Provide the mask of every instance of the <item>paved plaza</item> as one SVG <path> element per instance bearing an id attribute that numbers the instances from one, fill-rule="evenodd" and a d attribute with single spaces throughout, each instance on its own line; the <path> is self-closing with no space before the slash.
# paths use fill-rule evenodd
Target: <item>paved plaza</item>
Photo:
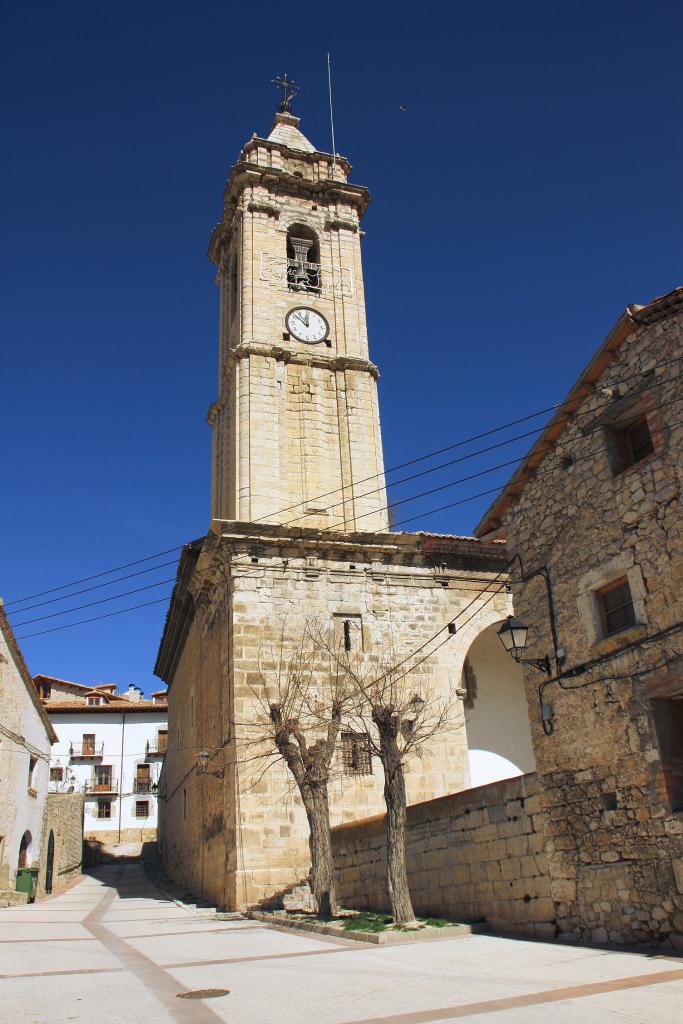
<path id="1" fill-rule="evenodd" d="M 480 1024 L 606 1024 L 679 1021 L 683 1016 L 683 960 L 673 958 L 512 940 L 483 935 L 390 947 L 383 947 L 283 932 L 249 920 L 218 921 L 179 906 L 154 888 L 139 861 L 102 865 L 64 894 L 26 907 L 0 911 L 0 1021 L 4 1024 L 89 1024 L 185 1022 L 189 1024 L 299 1024 L 303 1021 L 329 1024 L 419 1024 L 473 1017 Z M 198 989 L 228 989 L 230 994 L 212 998 L 179 998 Z"/>

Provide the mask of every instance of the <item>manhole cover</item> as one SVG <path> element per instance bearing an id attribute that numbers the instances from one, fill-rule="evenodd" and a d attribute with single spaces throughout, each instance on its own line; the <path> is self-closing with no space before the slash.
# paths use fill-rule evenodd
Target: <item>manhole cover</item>
<path id="1" fill-rule="evenodd" d="M 204 999 L 220 997 L 230 994 L 230 990 L 219 988 L 209 988 L 203 989 L 191 990 L 177 995 L 177 998 L 190 999 Z"/>

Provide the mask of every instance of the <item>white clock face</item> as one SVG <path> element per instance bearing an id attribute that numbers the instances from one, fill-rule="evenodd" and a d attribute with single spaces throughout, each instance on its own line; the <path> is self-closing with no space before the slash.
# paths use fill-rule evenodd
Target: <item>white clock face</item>
<path id="1" fill-rule="evenodd" d="M 322 342 L 327 336 L 329 329 L 326 319 L 319 312 L 307 307 L 298 307 L 289 311 L 286 317 L 287 331 L 297 339 L 308 344 L 314 344 Z"/>

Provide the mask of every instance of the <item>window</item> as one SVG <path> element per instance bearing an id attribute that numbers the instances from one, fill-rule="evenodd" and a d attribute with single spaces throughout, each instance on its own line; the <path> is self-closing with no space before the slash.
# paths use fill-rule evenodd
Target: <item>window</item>
<path id="1" fill-rule="evenodd" d="M 90 706 L 94 706 L 103 704 L 105 702 L 103 697 L 89 696 L 87 699 L 87 704 Z"/>
<path id="2" fill-rule="evenodd" d="M 149 817 L 149 801 L 144 801 L 140 800 L 136 801 L 135 808 L 135 817 L 138 819 L 143 819 Z"/>
<path id="3" fill-rule="evenodd" d="M 94 768 L 94 784 L 96 790 L 111 790 L 113 785 L 112 767 L 109 765 L 96 765 Z"/>
<path id="4" fill-rule="evenodd" d="M 610 427 L 610 436 L 612 451 L 613 470 L 615 475 L 619 474 L 642 461 L 654 452 L 654 447 L 646 415 L 641 415 L 622 426 Z"/>
<path id="5" fill-rule="evenodd" d="M 362 650 L 363 646 L 362 625 L 362 619 L 360 615 L 346 615 L 340 614 L 333 617 L 334 634 L 336 641 L 340 648 L 347 652 Z"/>
<path id="6" fill-rule="evenodd" d="M 95 741 L 96 737 L 95 734 L 83 734 L 82 739 L 82 751 L 84 756 L 93 756 L 95 753 Z"/>
<path id="7" fill-rule="evenodd" d="M 683 811 L 683 698 L 673 699 L 656 699 L 652 701 L 652 710 L 656 734 L 660 751 L 662 778 L 666 795 L 672 812 Z"/>
<path id="8" fill-rule="evenodd" d="M 28 780 L 28 785 L 29 789 L 33 789 L 35 781 L 34 775 L 38 760 L 36 756 L 30 755 L 29 759 Z"/>
<path id="9" fill-rule="evenodd" d="M 111 819 L 111 808 L 112 802 L 108 799 L 98 799 L 97 804 L 97 815 L 98 819 Z"/>
<path id="10" fill-rule="evenodd" d="M 344 774 L 349 775 L 372 775 L 372 762 L 369 736 L 365 733 L 346 732 L 341 735 L 341 749 Z"/>
<path id="11" fill-rule="evenodd" d="M 60 783 L 63 781 L 63 775 L 64 771 L 62 767 L 50 767 L 50 781 Z"/>
<path id="12" fill-rule="evenodd" d="M 623 576 L 596 591 L 596 597 L 604 636 L 611 636 L 635 624 L 635 613 L 630 589 L 627 578 Z"/>
<path id="13" fill-rule="evenodd" d="M 150 768 L 149 764 L 138 764 L 136 767 L 136 776 L 134 788 L 135 792 L 142 793 L 150 792 L 151 786 Z"/>
<path id="14" fill-rule="evenodd" d="M 159 753 L 164 753 L 167 749 L 167 729 L 159 729 L 157 733 L 157 749 Z"/>

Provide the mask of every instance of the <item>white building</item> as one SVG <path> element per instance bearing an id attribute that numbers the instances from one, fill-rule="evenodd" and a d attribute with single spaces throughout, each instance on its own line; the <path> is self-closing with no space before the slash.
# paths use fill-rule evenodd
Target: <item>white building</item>
<path id="1" fill-rule="evenodd" d="M 51 745 L 57 738 L 33 685 L 32 679 L 5 614 L 0 603 L 0 905 L 6 905 L 5 893 L 12 899 L 18 869 L 38 867 L 40 859 L 48 784 Z"/>
<path id="2" fill-rule="evenodd" d="M 92 687 L 39 674 L 34 680 L 59 739 L 53 746 L 50 767 L 50 790 L 55 791 L 82 790 L 85 797 L 84 837 L 108 843 L 155 840 L 157 824 L 157 784 L 167 745 L 167 691 L 153 693 L 151 700 L 143 699 L 141 689 L 132 685 L 120 695 L 115 684 L 103 684 Z"/>

